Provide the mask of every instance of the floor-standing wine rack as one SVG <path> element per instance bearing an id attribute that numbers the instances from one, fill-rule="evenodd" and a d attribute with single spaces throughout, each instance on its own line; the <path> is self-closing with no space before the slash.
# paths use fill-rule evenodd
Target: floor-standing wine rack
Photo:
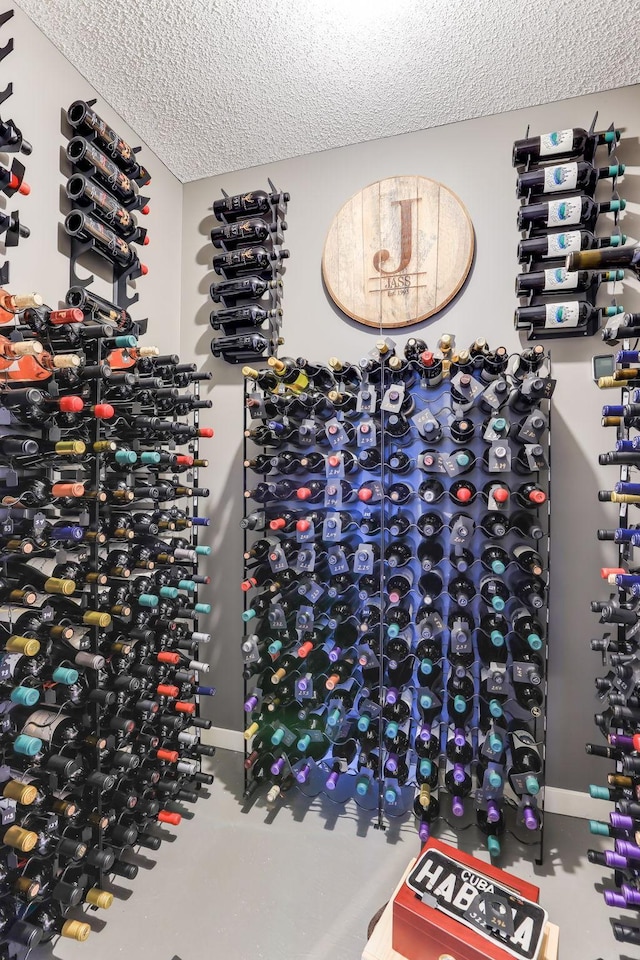
<path id="1" fill-rule="evenodd" d="M 72 235 L 71 284 L 65 310 L 49 309 L 37 295 L 13 296 L 2 290 L 0 321 L 6 338 L 0 363 L 0 558 L 0 635 L 4 649 L 0 657 L 0 813 L 4 878 L 0 909 L 0 956 L 20 956 L 58 935 L 85 941 L 91 930 L 91 911 L 109 907 L 119 884 L 137 877 L 137 849 L 157 850 L 167 834 L 162 825 L 178 826 L 184 809 L 213 778 L 201 769 L 201 759 L 214 751 L 200 741 L 200 730 L 211 725 L 199 716 L 199 700 L 216 692 L 201 681 L 209 666 L 199 659 L 199 647 L 209 639 L 198 618 L 211 612 L 197 590 L 208 579 L 198 574 L 198 558 L 210 548 L 198 546 L 199 498 L 209 493 L 198 485 L 199 441 L 213 432 L 198 424 L 199 410 L 211 403 L 199 400 L 197 369 L 138 341 L 147 324 L 131 318 L 129 282 L 145 272 L 129 242 L 144 243 L 145 233 L 130 222 L 129 210 L 143 203 L 129 175 L 149 179 L 130 148 L 82 101 L 85 122 L 95 128 L 83 148 L 105 144 L 114 160 L 94 152 L 96 180 L 74 174 L 85 186 L 80 208 L 66 218 L 67 231 Z M 113 298 L 109 301 L 91 289 L 93 278 L 79 278 L 76 263 L 92 251 L 113 267 Z M 101 164 L 136 196 L 127 210 L 98 181 Z"/>
<path id="2" fill-rule="evenodd" d="M 615 769 L 607 777 L 607 786 L 590 785 L 591 797 L 612 801 L 616 805 L 607 822 L 589 821 L 591 833 L 612 838 L 615 847 L 604 852 L 589 850 L 589 861 L 613 871 L 613 885 L 604 888 L 605 903 L 609 908 L 637 911 L 640 901 L 637 889 L 639 846 L 640 795 L 638 776 L 640 769 L 640 741 L 636 734 L 640 720 L 640 703 L 637 692 L 640 664 L 637 647 L 638 625 L 637 606 L 640 578 L 634 565 L 634 548 L 640 545 L 640 532 L 629 513 L 629 506 L 640 504 L 640 489 L 631 470 L 640 463 L 640 448 L 637 442 L 639 390 L 637 338 L 640 333 L 640 314 L 627 314 L 622 319 L 624 326 L 612 325 L 607 342 L 618 343 L 620 348 L 612 358 L 613 375 L 603 376 L 597 383 L 604 391 L 620 388 L 619 402 L 604 405 L 602 422 L 615 440 L 609 451 L 600 456 L 601 464 L 619 466 L 619 479 L 610 490 L 601 490 L 598 499 L 615 503 L 617 528 L 598 531 L 598 539 L 615 543 L 614 565 L 601 571 L 610 592 L 609 600 L 592 602 L 592 609 L 606 626 L 604 635 L 591 641 L 591 649 L 601 654 L 603 668 L 608 668 L 606 675 L 596 678 L 596 689 L 603 705 L 594 720 L 607 745 L 587 743 L 587 752 L 615 762 Z M 612 924 L 616 940 L 640 945 L 640 927 L 624 918 Z"/>
<path id="3" fill-rule="evenodd" d="M 529 341 L 594 335 L 600 327 L 602 317 L 609 317 L 624 311 L 613 300 L 609 306 L 596 307 L 601 285 L 621 279 L 622 272 L 614 270 L 601 273 L 568 271 L 565 263 L 568 253 L 610 245 L 617 246 L 625 241 L 618 227 L 618 215 L 625 205 L 617 193 L 618 178 L 624 174 L 624 165 L 618 163 L 614 152 L 619 139 L 619 133 L 612 124 L 602 133 L 595 132 L 596 114 L 588 131 L 570 129 L 532 137 L 528 128 L 524 140 L 514 142 L 513 163 L 518 167 L 517 194 L 521 199 L 517 222 L 522 236 L 518 246 L 518 259 L 523 271 L 516 279 L 516 292 L 521 305 L 515 310 L 515 329 L 526 330 Z M 595 228 L 600 214 L 613 212 L 613 231 L 609 237 L 595 237 Z M 603 156 L 608 159 L 607 167 L 596 167 Z M 591 169 L 591 177 L 582 181 L 586 167 Z M 604 202 L 606 184 L 610 184 L 610 194 Z M 598 203 L 593 199 L 598 187 Z"/>
<path id="4" fill-rule="evenodd" d="M 269 179 L 269 192 L 253 191 L 231 197 L 223 190 L 223 199 L 213 202 L 213 212 L 220 225 L 211 230 L 211 240 L 214 246 L 213 268 L 222 279 L 210 286 L 211 299 L 219 306 L 210 315 L 210 326 L 224 335 L 211 339 L 212 354 L 230 363 L 259 362 L 277 354 L 278 346 L 284 342 L 281 336 L 284 261 L 289 257 L 289 251 L 282 247 L 287 226 L 285 218 L 290 194 L 278 191 Z"/>
<path id="5" fill-rule="evenodd" d="M 270 359 L 267 371 L 245 368 L 247 425 L 245 433 L 245 635 L 244 639 L 247 795 L 267 783 L 271 801 L 295 784 L 306 794 L 369 809 L 379 826 L 414 809 L 422 840 L 443 816 L 466 824 L 473 814 L 492 855 L 498 855 L 505 826 L 527 829 L 542 842 L 547 631 L 549 410 L 554 381 L 542 346 L 509 356 L 504 347 L 492 352 L 483 340 L 454 355 L 448 338 L 446 353 L 430 352 L 422 341 L 410 340 L 401 359 L 386 339 L 358 364 Z"/>

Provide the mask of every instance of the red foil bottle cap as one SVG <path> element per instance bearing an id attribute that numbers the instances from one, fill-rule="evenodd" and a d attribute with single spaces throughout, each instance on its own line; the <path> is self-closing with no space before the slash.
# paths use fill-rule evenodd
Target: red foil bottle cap
<path id="1" fill-rule="evenodd" d="M 607 579 L 611 575 L 622 575 L 627 572 L 622 568 L 618 568 L 602 567 L 600 573 L 600 574 L 603 579 Z"/>
<path id="2" fill-rule="evenodd" d="M 83 409 L 84 405 L 82 398 L 78 396 L 69 396 L 61 397 L 58 404 L 61 412 L 70 413 L 75 413 L 79 412 Z"/>
<path id="3" fill-rule="evenodd" d="M 546 502 L 546 494 L 541 490 L 531 490 L 528 495 L 528 499 L 533 503 L 540 505 Z"/>
<path id="4" fill-rule="evenodd" d="M 140 212 L 141 214 L 147 216 L 150 211 L 149 205 L 148 204 L 141 208 Z"/>
<path id="5" fill-rule="evenodd" d="M 168 823 L 176 826 L 181 823 L 181 818 L 180 814 L 164 810 L 160 810 L 157 816 L 157 820 L 162 823 Z"/>
<path id="6" fill-rule="evenodd" d="M 169 651 L 162 651 L 157 654 L 157 658 L 158 662 L 176 665 L 179 663 L 181 658 L 179 654 Z"/>
<path id="7" fill-rule="evenodd" d="M 271 519 L 269 526 L 271 530 L 276 531 L 282 529 L 286 526 L 286 521 L 282 518 L 277 518 L 272 520 Z"/>
<path id="8" fill-rule="evenodd" d="M 241 590 L 244 592 L 248 592 L 253 587 L 257 586 L 257 580 L 254 578 L 249 578 L 241 583 Z"/>
<path id="9" fill-rule="evenodd" d="M 305 519 L 297 520 L 296 526 L 296 530 L 300 532 L 307 532 L 310 528 L 311 525 L 309 521 Z"/>
<path id="10" fill-rule="evenodd" d="M 175 686 L 167 684 L 159 684 L 156 689 L 157 694 L 161 696 L 176 698 L 179 694 L 179 688 Z"/>
<path id="11" fill-rule="evenodd" d="M 501 487 L 493 492 L 493 496 L 494 500 L 498 503 L 505 503 L 509 498 L 509 493 L 508 489 L 504 487 Z"/>
<path id="12" fill-rule="evenodd" d="M 143 245 L 145 246 L 149 244 L 149 237 L 147 236 L 145 236 L 143 241 Z"/>
<path id="13" fill-rule="evenodd" d="M 307 641 L 299 647 L 297 653 L 298 657 L 304 659 L 310 653 L 314 646 L 311 641 Z"/>
<path id="14" fill-rule="evenodd" d="M 142 263 L 140 265 L 141 276 L 142 274 L 143 276 L 148 274 L 148 267 L 146 264 Z"/>
<path id="15" fill-rule="evenodd" d="M 640 751 L 640 734 L 635 734 L 632 739 L 633 739 L 633 747 L 635 751 Z"/>
<path id="16" fill-rule="evenodd" d="M 457 490 L 455 495 L 456 499 L 460 502 L 465 503 L 469 502 L 472 496 L 472 491 L 467 487 L 462 487 Z"/>
<path id="17" fill-rule="evenodd" d="M 328 462 L 331 467 L 337 468 L 340 464 L 341 460 L 339 455 L 334 454 L 328 458 Z"/>
<path id="18" fill-rule="evenodd" d="M 177 751 L 173 751 L 160 748 L 157 751 L 157 759 L 172 763 L 177 763 L 180 755 Z"/>
<path id="19" fill-rule="evenodd" d="M 194 714 L 196 709 L 195 703 L 188 702 L 182 701 L 177 701 L 175 704 L 175 708 L 177 712 L 185 713 L 190 714 Z"/>
<path id="20" fill-rule="evenodd" d="M 299 500 L 306 500 L 310 498 L 312 494 L 311 490 L 307 487 L 301 487 L 296 491 L 296 495 Z"/>
<path id="21" fill-rule="evenodd" d="M 98 419 L 104 419 L 104 420 L 113 418 L 115 414 L 115 408 L 110 404 L 96 404 L 93 409 L 94 416 Z"/>
<path id="22" fill-rule="evenodd" d="M 371 499 L 373 495 L 373 491 L 367 487 L 362 487 L 358 492 L 358 496 L 359 500 L 363 502 L 367 502 Z"/>
<path id="23" fill-rule="evenodd" d="M 81 323 L 84 319 L 84 312 L 78 308 L 69 308 L 64 310 L 52 311 L 51 312 L 48 319 L 50 324 L 55 325 L 59 325 L 69 323 Z"/>
<path id="24" fill-rule="evenodd" d="M 211 438 L 214 436 L 214 432 L 213 428 L 209 427 L 198 428 L 198 436 L 201 437 Z"/>
<path id="25" fill-rule="evenodd" d="M 433 361 L 434 357 L 433 352 L 429 351 L 423 351 L 420 358 L 424 366 L 429 367 L 433 365 Z"/>
<path id="26" fill-rule="evenodd" d="M 193 465 L 193 457 L 186 455 L 178 455 L 176 458 L 176 463 L 180 465 L 184 465 L 189 466 Z"/>

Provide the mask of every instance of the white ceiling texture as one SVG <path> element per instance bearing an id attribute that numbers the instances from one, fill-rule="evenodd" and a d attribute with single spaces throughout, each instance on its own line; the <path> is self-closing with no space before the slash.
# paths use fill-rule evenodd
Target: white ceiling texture
<path id="1" fill-rule="evenodd" d="M 640 79 L 640 58 L 637 53 L 640 0 L 527 0 L 174 0 L 19 0 L 19 5 L 183 182 L 276 160 L 634 83 Z"/>

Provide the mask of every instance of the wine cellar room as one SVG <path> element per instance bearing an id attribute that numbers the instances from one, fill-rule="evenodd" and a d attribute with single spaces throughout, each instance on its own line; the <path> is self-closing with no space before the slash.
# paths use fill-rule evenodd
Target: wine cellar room
<path id="1" fill-rule="evenodd" d="M 640 480 L 640 86 L 632 6 L 524 10 L 514 0 L 466 5 L 354 0 L 164 4 L 19 0 L 0 9 L 0 824 L 0 960 L 133 957 L 190 960 L 213 954 L 239 960 L 508 960 L 640 957 L 640 563 Z"/>

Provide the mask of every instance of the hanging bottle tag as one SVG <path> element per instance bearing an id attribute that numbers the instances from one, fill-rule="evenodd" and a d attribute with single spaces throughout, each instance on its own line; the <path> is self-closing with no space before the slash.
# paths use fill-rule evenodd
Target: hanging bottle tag
<path id="1" fill-rule="evenodd" d="M 450 652 L 457 655 L 472 654 L 473 650 L 471 635 L 467 625 L 464 621 L 454 620 L 451 629 Z"/>
<path id="2" fill-rule="evenodd" d="M 91 523 L 90 519 L 89 514 L 87 509 L 83 509 L 79 515 L 78 523 L 83 526 L 87 526 Z"/>
<path id="3" fill-rule="evenodd" d="M 547 426 L 547 419 L 541 410 L 531 411 L 522 424 L 517 435 L 517 439 L 525 443 L 537 444 L 544 433 Z"/>
<path id="4" fill-rule="evenodd" d="M 377 404 L 377 393 L 375 387 L 368 381 L 363 381 L 357 395 L 356 406 L 356 412 L 371 414 L 375 413 Z"/>
<path id="5" fill-rule="evenodd" d="M 506 382 L 502 379 L 496 379 L 484 389 L 482 396 L 484 402 L 493 409 L 498 410 L 508 397 L 508 391 L 504 391 L 503 386 Z"/>
<path id="6" fill-rule="evenodd" d="M 325 433 L 333 450 L 338 449 L 348 444 L 348 438 L 343 426 L 336 416 L 326 422 L 325 427 Z"/>
<path id="7" fill-rule="evenodd" d="M 282 738 L 280 741 L 280 746 L 290 747 L 297 739 L 295 734 L 286 726 L 279 721 L 274 722 L 274 731 L 279 730 L 283 732 Z"/>
<path id="8" fill-rule="evenodd" d="M 498 762 L 504 750 L 503 732 L 496 728 L 493 722 L 485 737 L 481 751 L 482 756 L 491 761 Z M 495 735 L 499 739 L 499 744 L 494 740 Z"/>
<path id="9" fill-rule="evenodd" d="M 425 426 L 431 424 L 434 430 L 440 428 L 440 424 L 428 408 L 427 408 L 416 413 L 410 417 L 410 421 L 422 436 L 429 435 L 427 434 L 431 431 L 425 430 Z"/>
<path id="10" fill-rule="evenodd" d="M 439 613 L 432 611 L 418 624 L 420 631 L 420 635 L 421 639 L 432 639 L 439 635 L 444 629 L 444 623 Z"/>
<path id="11" fill-rule="evenodd" d="M 6 486 L 12 488 L 17 487 L 19 478 L 17 472 L 12 469 L 7 469 L 2 479 Z"/>
<path id="12" fill-rule="evenodd" d="M 272 603 L 268 611 L 268 619 L 269 625 L 272 630 L 282 630 L 286 629 L 286 618 L 285 613 L 280 603 Z"/>
<path id="13" fill-rule="evenodd" d="M 640 680 L 640 665 L 632 667 L 631 676 L 625 677 L 618 677 L 614 680 L 613 685 L 617 691 L 628 699 L 634 691 L 636 686 Z"/>
<path id="14" fill-rule="evenodd" d="M 465 546 L 471 541 L 475 530 L 475 521 L 471 518 L 465 515 L 460 515 L 456 520 L 452 528 L 451 533 L 450 543 Z"/>
<path id="15" fill-rule="evenodd" d="M 525 444 L 524 447 L 525 454 L 529 467 L 532 472 L 535 471 L 545 470 L 547 467 L 547 462 L 545 457 L 543 448 L 538 444 Z"/>
<path id="16" fill-rule="evenodd" d="M 14 523 L 8 511 L 6 517 L 2 521 L 0 528 L 0 530 L 3 536 L 8 536 L 12 534 L 14 529 Z"/>
<path id="17" fill-rule="evenodd" d="M 337 512 L 332 514 L 328 514 L 323 521 L 322 536 L 322 541 L 339 541 L 342 537 L 342 518 L 340 512 Z"/>
<path id="18" fill-rule="evenodd" d="M 492 443 L 489 449 L 487 459 L 489 473 L 511 472 L 511 461 L 512 457 L 511 448 L 508 441 L 501 440 Z"/>
<path id="19" fill-rule="evenodd" d="M 400 413 L 404 399 L 405 393 L 405 383 L 394 383 L 385 392 L 381 405 L 381 410 L 393 413 Z"/>
<path id="20" fill-rule="evenodd" d="M 456 477 L 467 471 L 469 466 L 468 462 L 464 462 L 465 454 L 461 451 L 455 451 L 450 454 L 443 454 L 441 457 L 443 467 L 448 476 L 452 478 Z"/>
<path id="21" fill-rule="evenodd" d="M 340 480 L 332 481 L 334 480 L 326 482 L 324 494 L 324 506 L 328 508 L 332 508 L 339 510 L 342 506 L 342 484 Z"/>
<path id="22" fill-rule="evenodd" d="M 303 420 L 298 429 L 298 441 L 301 446 L 311 446 L 316 444 L 316 434 L 317 430 L 315 421 L 309 420 Z"/>
<path id="23" fill-rule="evenodd" d="M 258 639 L 257 635 L 251 635 L 243 640 L 241 648 L 243 659 L 243 663 L 248 664 L 256 661 L 260 659 L 260 653 L 258 647 Z"/>
<path id="24" fill-rule="evenodd" d="M 435 690 L 427 687 L 422 687 L 417 690 L 416 702 L 420 705 L 421 697 L 428 696 L 431 702 L 431 707 L 434 709 L 442 705 L 442 701 Z"/>
<path id="25" fill-rule="evenodd" d="M 296 615 L 296 629 L 304 632 L 308 632 L 313 630 L 315 618 L 315 613 L 314 606 L 310 604 L 301 605 L 298 609 Z M 304 599 L 311 599 L 308 595 Z"/>
<path id="26" fill-rule="evenodd" d="M 325 590 L 320 584 L 312 580 L 311 582 L 306 584 L 306 591 L 304 594 L 305 600 L 312 604 L 316 604 L 320 598 L 324 595 Z"/>
<path id="27" fill-rule="evenodd" d="M 523 799 L 521 806 L 537 807 L 537 803 L 536 798 L 529 793 L 530 783 L 532 777 L 532 773 L 515 773 L 511 772 L 509 776 L 510 784 L 515 792 Z M 543 781 L 542 772 L 533 774 L 534 779 L 538 782 L 539 786 L 543 786 L 542 779 Z M 528 801 L 524 803 L 524 797 L 528 797 Z"/>
<path id="28" fill-rule="evenodd" d="M 362 644 L 357 647 L 357 655 L 360 666 L 363 667 L 375 669 L 379 666 L 379 660 L 378 658 L 369 644 Z M 365 687 L 362 691 L 366 691 Z"/>
<path id="29" fill-rule="evenodd" d="M 512 663 L 511 672 L 511 678 L 514 683 L 521 683 L 534 686 L 540 685 L 542 681 L 540 674 L 536 672 L 535 668 L 532 668 L 532 664 L 528 662 L 516 662 Z"/>
<path id="30" fill-rule="evenodd" d="M 326 467 L 325 472 L 327 478 L 344 479 L 345 475 L 344 455 L 343 451 L 336 451 L 335 453 L 325 458 L 325 463 Z"/>
<path id="31" fill-rule="evenodd" d="M 370 716 L 372 721 L 375 721 L 381 715 L 381 709 L 380 705 L 369 699 L 365 699 L 358 702 L 358 710 L 361 716 L 364 712 Z"/>
<path id="32" fill-rule="evenodd" d="M 489 762 L 483 778 L 482 791 L 483 800 L 488 801 L 498 799 L 503 796 L 504 786 L 504 769 L 502 765 L 496 762 Z M 494 786 L 492 783 L 492 775 L 498 774 L 500 778 L 500 782 L 496 782 Z"/>
<path id="33" fill-rule="evenodd" d="M 520 392 L 523 397 L 531 397 L 534 383 L 538 384 L 541 380 L 543 384 L 543 389 L 541 394 L 537 388 L 535 394 L 539 399 L 550 399 L 554 392 L 556 384 L 556 380 L 549 377 L 541 376 L 540 371 L 532 374 L 528 374 L 522 381 L 520 385 Z"/>
<path id="34" fill-rule="evenodd" d="M 373 545 L 369 543 L 360 543 L 355 551 L 353 562 L 353 572 L 360 575 L 369 575 L 373 574 L 375 561 Z"/>
<path id="35" fill-rule="evenodd" d="M 506 419 L 502 417 L 498 417 L 494 416 L 489 419 L 488 423 L 483 435 L 483 440 L 490 442 L 496 441 L 508 437 L 510 429 L 510 425 Z"/>
<path id="36" fill-rule="evenodd" d="M 2 406 L 0 408 L 0 425 L 5 426 L 10 426 L 12 422 L 11 414 L 9 408 Z"/>
<path id="37" fill-rule="evenodd" d="M 294 568 L 297 573 L 313 572 L 315 568 L 316 556 L 316 552 L 315 545 L 312 545 L 302 548 L 298 551 Z"/>
<path id="38" fill-rule="evenodd" d="M 359 449 L 372 447 L 376 446 L 377 441 L 376 439 L 377 433 L 376 426 L 373 420 L 366 418 L 359 423 L 357 429 L 357 446 Z"/>
<path id="39" fill-rule="evenodd" d="M 263 392 L 255 390 L 249 394 L 249 402 L 247 405 L 251 419 L 262 419 L 266 417 Z"/>
<path id="40" fill-rule="evenodd" d="M 269 550 L 268 559 L 271 571 L 275 573 L 288 569 L 289 565 L 285 554 L 281 546 L 278 545 Z"/>
<path id="41" fill-rule="evenodd" d="M 39 512 L 34 515 L 32 522 L 33 530 L 35 537 L 40 537 L 44 531 L 47 521 L 46 517 L 41 513 Z"/>
<path id="42" fill-rule="evenodd" d="M 371 495 L 366 502 L 373 503 L 377 503 L 382 501 L 384 497 L 384 490 L 380 481 L 376 480 L 369 480 L 364 483 L 360 489 L 366 488 L 371 491 Z"/>
<path id="43" fill-rule="evenodd" d="M 44 605 L 46 606 L 41 607 L 39 613 L 40 620 L 43 622 L 51 622 L 53 619 L 54 611 L 52 607 L 48 605 Z"/>
<path id="44" fill-rule="evenodd" d="M 345 554 L 343 550 L 340 546 L 336 545 L 329 548 L 327 554 L 327 560 L 329 567 L 330 575 L 334 575 L 349 572 L 349 569 Z"/>
<path id="45" fill-rule="evenodd" d="M 308 529 L 304 530 L 296 529 L 296 541 L 299 543 L 304 543 L 316 540 L 315 539 L 315 524 L 310 520 Z"/>
<path id="46" fill-rule="evenodd" d="M 486 679 L 486 685 L 487 693 L 498 695 L 507 695 L 510 689 L 506 669 L 504 665 L 496 663 L 491 663 L 489 672 Z"/>
<path id="47" fill-rule="evenodd" d="M 462 372 L 458 372 L 451 380 L 451 385 L 463 399 L 463 405 L 472 404 L 479 395 L 483 392 L 483 388 L 480 382 L 474 378 Z"/>
<path id="48" fill-rule="evenodd" d="M 311 673 L 308 673 L 303 676 L 299 677 L 295 682 L 294 688 L 295 692 L 294 698 L 299 702 L 314 698 L 314 688 L 313 677 Z M 299 737 L 301 738 L 307 733 L 311 734 L 311 731 L 299 731 Z"/>
<path id="49" fill-rule="evenodd" d="M 447 469 L 444 461 L 445 455 L 437 450 L 429 449 L 419 454 L 417 463 L 420 469 L 428 473 L 447 473 Z"/>

